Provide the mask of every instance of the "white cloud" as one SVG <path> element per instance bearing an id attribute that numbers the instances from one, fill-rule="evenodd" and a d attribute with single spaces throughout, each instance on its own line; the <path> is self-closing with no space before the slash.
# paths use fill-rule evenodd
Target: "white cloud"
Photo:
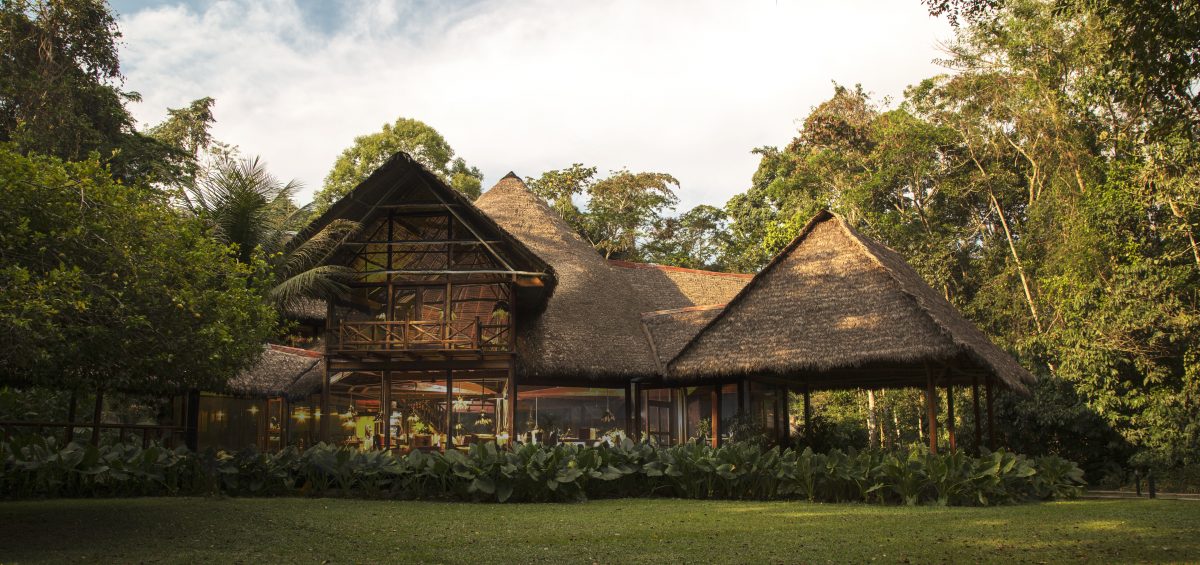
<path id="1" fill-rule="evenodd" d="M 138 10 L 120 19 L 126 42 L 121 54 L 128 87 L 141 92 L 145 100 L 132 109 L 145 124 L 160 121 L 167 109 L 206 95 L 217 98 L 215 136 L 265 158 L 277 176 L 303 180 L 306 199 L 319 185 L 338 153 L 356 137 L 400 116 L 418 118 L 437 128 L 463 158 L 484 170 L 486 186 L 511 169 L 526 177 L 581 161 L 607 170 L 621 168 L 669 172 L 681 180 L 683 207 L 705 202 L 718 205 L 747 187 L 758 160 L 748 152 L 756 146 L 786 144 L 796 131 L 796 120 L 832 93 L 830 81 L 862 85 L 876 95 L 899 97 L 904 87 L 940 71 L 933 63 L 937 41 L 951 34 L 943 22 L 930 18 L 918 0 L 871 2 L 581 2 L 500 0 L 456 7 L 378 1 L 343 6 L 338 23 L 316 22 L 291 0 L 224 0 L 197 7 L 173 6 Z"/>

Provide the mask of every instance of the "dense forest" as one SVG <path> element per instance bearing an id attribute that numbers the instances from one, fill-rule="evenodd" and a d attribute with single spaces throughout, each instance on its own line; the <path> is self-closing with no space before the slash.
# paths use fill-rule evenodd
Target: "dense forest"
<path id="1" fill-rule="evenodd" d="M 1121 473 L 1128 465 L 1166 467 L 1200 464 L 1200 121 L 1200 6 L 1166 0 L 926 0 L 930 14 L 955 23 L 938 76 L 915 78 L 900 100 L 880 99 L 861 86 L 833 84 L 830 98 L 811 109 L 787 145 L 752 149 L 762 159 L 747 187 L 722 206 L 704 205 L 676 213 L 680 183 L 669 172 L 612 171 L 576 163 L 529 178 L 528 183 L 606 257 L 716 270 L 755 272 L 819 210 L 830 209 L 898 251 L 936 288 L 1042 379 L 1031 397 L 1002 399 L 1003 442 L 1023 452 L 1054 451 L 1081 461 L 1092 476 Z M 457 189 L 478 196 L 483 179 L 434 128 L 407 117 L 356 140 L 335 162 L 313 205 L 295 204 L 296 185 L 271 176 L 263 162 L 211 137 L 215 100 L 201 97 L 155 126 L 139 130 L 125 105 L 138 95 L 124 90 L 118 58 L 119 30 L 111 9 L 102 0 L 17 0 L 0 6 L 0 259 L 0 332 L 9 337 L 0 348 L 0 382 L 93 390 L 171 374 L 160 389 L 226 378 L 255 360 L 253 344 L 284 330 L 273 312 L 300 297 L 337 295 L 339 269 L 321 265 L 335 241 L 355 226 L 334 224 L 318 235 L 303 232 L 307 220 L 346 192 L 394 151 L 406 150 Z M 916 393 L 831 393 L 818 398 L 819 428 L 830 442 L 886 444 L 918 440 L 921 409 Z M 171 333 L 190 354 L 144 358 L 145 342 L 182 309 L 196 321 Z M 0 412 L 30 401 L 0 394 Z M 104 217 L 77 213 L 90 206 L 115 211 Z M 288 245 L 298 231 L 309 243 Z"/>

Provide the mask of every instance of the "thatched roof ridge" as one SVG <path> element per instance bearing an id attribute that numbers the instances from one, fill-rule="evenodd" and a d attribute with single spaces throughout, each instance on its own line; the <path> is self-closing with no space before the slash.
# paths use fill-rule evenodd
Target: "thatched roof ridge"
<path id="1" fill-rule="evenodd" d="M 627 280 L 618 273 L 514 173 L 503 178 L 476 201 L 477 207 L 549 264 L 556 276 L 556 286 L 539 316 L 532 320 L 518 322 L 518 369 L 526 378 L 581 377 L 596 379 L 620 379 L 657 374 L 657 367 L 639 320 L 640 306 L 635 292 Z"/>
<path id="2" fill-rule="evenodd" d="M 725 304 L 697 306 L 643 313 L 641 317 L 643 326 L 652 344 L 659 363 L 660 370 L 666 366 L 696 334 L 716 317 L 724 309 Z"/>
<path id="3" fill-rule="evenodd" d="M 609 265 L 625 278 L 636 292 L 642 312 L 647 312 L 694 306 L 728 303 L 754 276 L 750 274 L 728 273 L 616 260 L 608 260 Z"/>
<path id="4" fill-rule="evenodd" d="M 672 380 L 763 374 L 786 375 L 823 373 L 834 374 L 855 367 L 919 366 L 953 362 L 965 357 L 1015 390 L 1024 392 L 1034 378 L 1006 353 L 998 348 L 919 277 L 894 251 L 855 232 L 839 217 L 824 211 L 812 219 L 799 234 L 695 336 L 667 366 L 667 379 Z"/>
<path id="5" fill-rule="evenodd" d="M 323 360 L 323 354 L 318 351 L 313 351 L 273 344 L 264 346 L 262 355 L 254 366 L 244 371 L 229 381 L 227 387 L 230 392 L 241 395 L 264 397 L 283 396 L 292 396 L 290 388 L 299 380 L 316 369 L 318 373 Z"/>

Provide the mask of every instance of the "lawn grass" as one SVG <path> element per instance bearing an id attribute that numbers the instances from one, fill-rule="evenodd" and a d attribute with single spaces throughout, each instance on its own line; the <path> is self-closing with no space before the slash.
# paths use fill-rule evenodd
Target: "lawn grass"
<path id="1" fill-rule="evenodd" d="M 725 562 L 1048 562 L 1200 562 L 1200 503 L 1190 501 L 1092 500 L 985 508 L 885 507 L 868 505 L 632 499 L 596 501 L 580 504 L 528 504 L 518 505 L 285 498 L 255 499 L 154 498 L 142 499 L 0 502 L 0 563 L 68 562 L 243 563 L 284 562 L 315 563 L 414 562 L 600 563 Z"/>

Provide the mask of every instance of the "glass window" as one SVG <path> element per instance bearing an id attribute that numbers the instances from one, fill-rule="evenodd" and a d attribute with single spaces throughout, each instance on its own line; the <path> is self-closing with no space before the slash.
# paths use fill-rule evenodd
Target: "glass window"
<path id="1" fill-rule="evenodd" d="M 674 428 L 672 421 L 674 393 L 673 389 L 650 389 L 642 392 L 642 408 L 641 412 L 643 431 L 648 439 L 652 440 L 662 445 L 669 445 L 673 442 Z"/>
<path id="2" fill-rule="evenodd" d="M 691 387 L 684 389 L 686 404 L 686 411 L 685 420 L 687 440 L 694 442 L 713 443 L 713 420 L 718 420 L 716 410 L 718 403 L 714 403 L 715 387 L 711 386 L 702 387 Z"/>
<path id="3" fill-rule="evenodd" d="M 265 400 L 204 395 L 199 398 L 198 430 L 198 447 L 203 450 L 211 447 L 219 450 L 236 451 L 249 447 L 266 448 L 267 424 L 267 404 Z"/>
<path id="4" fill-rule="evenodd" d="M 780 394 L 777 386 L 754 382 L 750 382 L 750 422 L 761 429 L 761 431 L 769 440 L 773 441 L 777 440 L 779 405 Z"/>
<path id="5" fill-rule="evenodd" d="M 518 395 L 517 422 L 518 441 L 542 443 L 552 441 L 593 445 L 608 439 L 614 440 L 624 437 L 626 416 L 625 411 L 625 389 L 541 386 L 520 386 Z"/>
<path id="6" fill-rule="evenodd" d="M 719 427 L 720 437 L 722 441 L 728 441 L 731 432 L 740 412 L 740 408 L 738 404 L 738 384 L 726 384 L 720 386 L 720 423 Z"/>

